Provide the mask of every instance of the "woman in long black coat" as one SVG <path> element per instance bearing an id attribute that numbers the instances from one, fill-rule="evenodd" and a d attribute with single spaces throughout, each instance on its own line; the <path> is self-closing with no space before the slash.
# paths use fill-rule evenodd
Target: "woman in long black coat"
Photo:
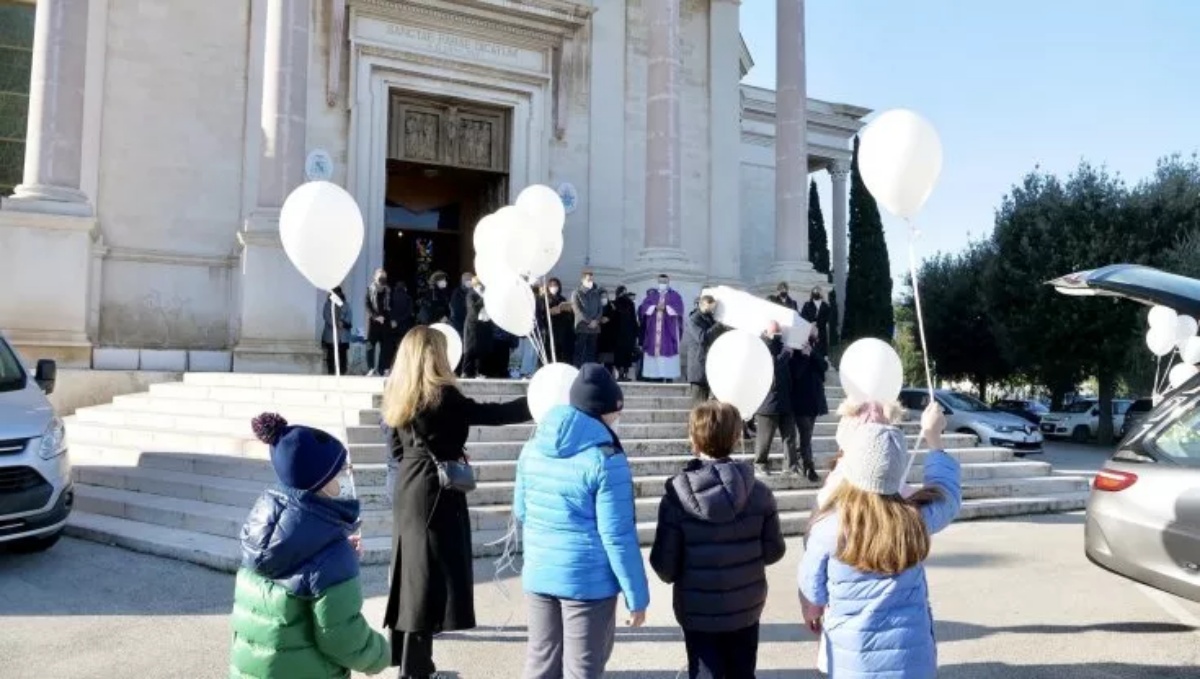
<path id="1" fill-rule="evenodd" d="M 482 295 L 482 285 L 478 278 L 473 278 L 472 287 L 466 294 L 465 303 L 465 317 L 462 333 L 463 350 L 462 367 L 462 376 L 468 378 L 478 377 L 482 373 L 487 356 L 491 353 L 494 330 L 493 325 L 486 315 L 484 299 Z"/>
<path id="2" fill-rule="evenodd" d="M 621 379 L 629 379 L 629 370 L 637 360 L 638 340 L 641 334 L 636 305 L 633 298 L 633 294 L 628 292 L 625 286 L 619 286 L 616 291 L 616 298 L 613 303 L 615 310 L 616 337 L 615 356 L 615 366 Z"/>
<path id="3" fill-rule="evenodd" d="M 437 671 L 432 660 L 432 637 L 437 633 L 474 628 L 471 525 L 465 493 L 441 488 L 435 461 L 465 460 L 464 448 L 471 426 L 497 426 L 531 421 L 528 403 L 524 397 L 505 403 L 477 403 L 460 392 L 447 358 L 445 340 L 441 333 L 424 326 L 413 327 L 400 346 L 396 368 L 385 393 L 384 420 L 389 426 L 390 453 L 399 461 L 393 493 L 393 559 L 384 626 L 392 631 L 393 664 L 400 666 L 401 677 L 427 677 Z"/>

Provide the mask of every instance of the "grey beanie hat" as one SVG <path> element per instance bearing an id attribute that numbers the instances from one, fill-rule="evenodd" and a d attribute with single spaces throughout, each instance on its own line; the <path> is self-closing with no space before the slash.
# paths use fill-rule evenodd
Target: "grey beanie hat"
<path id="1" fill-rule="evenodd" d="M 845 454 L 838 466 L 843 470 L 844 480 L 860 490 L 885 495 L 893 495 L 899 493 L 904 484 L 909 462 L 904 435 L 897 427 L 863 422 L 845 432 L 839 439 Z"/>

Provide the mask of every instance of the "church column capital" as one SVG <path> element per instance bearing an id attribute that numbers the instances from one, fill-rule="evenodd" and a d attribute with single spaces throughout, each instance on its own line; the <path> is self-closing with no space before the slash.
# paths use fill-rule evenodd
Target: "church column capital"
<path id="1" fill-rule="evenodd" d="M 849 161 L 839 160 L 832 163 L 828 170 L 832 179 L 836 181 L 845 181 L 848 177 L 851 169 Z"/>

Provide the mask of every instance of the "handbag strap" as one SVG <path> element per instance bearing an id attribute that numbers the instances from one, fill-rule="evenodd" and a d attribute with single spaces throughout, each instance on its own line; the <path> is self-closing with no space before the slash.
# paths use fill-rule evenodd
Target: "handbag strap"
<path id="1" fill-rule="evenodd" d="M 432 448 L 426 435 L 419 431 L 417 426 L 415 418 L 410 427 L 413 437 L 423 443 L 429 458 L 433 461 L 435 465 L 444 463 L 440 460 L 433 454 Z M 456 460 L 456 462 L 464 463 L 464 460 Z"/>

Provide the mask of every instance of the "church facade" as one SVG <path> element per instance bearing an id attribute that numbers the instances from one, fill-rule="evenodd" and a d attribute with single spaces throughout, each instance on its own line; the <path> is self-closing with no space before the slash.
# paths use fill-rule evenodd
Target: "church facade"
<path id="1" fill-rule="evenodd" d="M 798 290 L 826 281 L 807 261 L 807 202 L 809 173 L 830 172 L 834 193 L 830 227 L 835 276 L 844 281 L 850 143 L 868 109 L 809 99 L 804 85 L 804 0 L 778 0 L 778 82 L 774 92 L 741 84 L 754 62 L 739 33 L 739 0 L 241 0 L 225 3 L 143 2 L 136 0 L 37 0 L 21 181 L 0 209 L 0 329 L 30 357 L 55 357 L 66 366 L 107 368 L 139 351 L 175 368 L 310 372 L 318 365 L 321 297 L 288 263 L 278 237 L 278 212 L 289 191 L 307 179 L 328 179 L 346 187 L 358 200 L 367 226 L 363 254 L 344 285 L 359 326 L 369 274 L 381 266 L 416 292 L 436 269 L 456 278 L 473 267 L 472 228 L 481 216 L 509 202 L 528 184 L 556 187 L 568 208 L 563 257 L 554 272 L 569 289 L 585 266 L 605 285 L 626 284 L 639 293 L 664 272 L 689 300 L 706 284 L 724 284 L 759 290 L 786 280 Z"/>

